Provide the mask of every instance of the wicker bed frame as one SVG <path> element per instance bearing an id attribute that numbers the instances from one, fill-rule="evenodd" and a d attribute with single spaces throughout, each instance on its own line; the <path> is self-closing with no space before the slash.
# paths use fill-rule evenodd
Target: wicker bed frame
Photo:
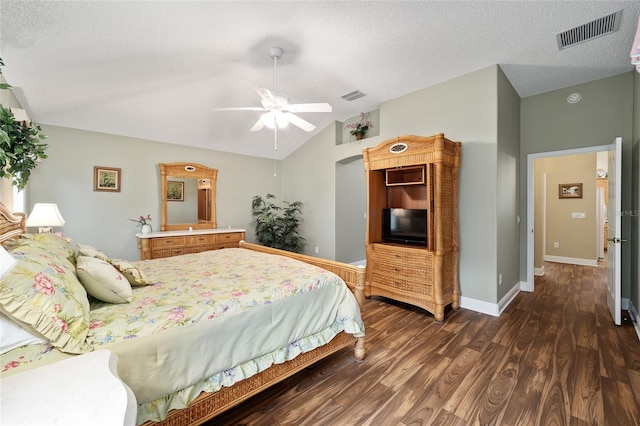
<path id="1" fill-rule="evenodd" d="M 215 416 L 326 357 L 344 348 L 351 346 L 355 347 L 354 353 L 356 360 L 363 360 L 365 355 L 365 337 L 357 338 L 342 332 L 329 343 L 314 350 L 300 355 L 291 361 L 275 365 L 262 372 L 240 382 L 230 387 L 223 387 L 220 391 L 213 393 L 203 393 L 187 407 L 183 409 L 170 411 L 166 420 L 162 422 L 145 422 L 144 426 L 159 425 L 176 426 L 199 425 Z M 242 241 L 240 247 L 267 253 L 278 254 L 293 258 L 321 267 L 337 274 L 344 280 L 356 297 L 361 309 L 363 308 L 365 280 L 365 268 L 313 257 L 260 246 Z M 0 243 L 8 239 L 17 237 L 25 231 L 26 214 L 20 213 L 12 213 L 0 202 Z"/>

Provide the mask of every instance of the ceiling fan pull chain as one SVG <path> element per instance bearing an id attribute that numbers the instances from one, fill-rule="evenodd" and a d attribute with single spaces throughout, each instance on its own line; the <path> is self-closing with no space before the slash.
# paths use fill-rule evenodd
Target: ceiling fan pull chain
<path id="1" fill-rule="evenodd" d="M 278 150 L 277 141 L 278 126 L 277 125 L 276 117 L 275 116 L 273 117 L 274 123 L 274 153 Z"/>
<path id="2" fill-rule="evenodd" d="M 278 127 L 277 125 L 275 115 L 274 118 L 274 152 L 273 161 L 274 161 L 273 165 L 274 171 L 273 176 L 277 178 L 277 154 L 276 156 L 277 150 L 277 135 Z"/>

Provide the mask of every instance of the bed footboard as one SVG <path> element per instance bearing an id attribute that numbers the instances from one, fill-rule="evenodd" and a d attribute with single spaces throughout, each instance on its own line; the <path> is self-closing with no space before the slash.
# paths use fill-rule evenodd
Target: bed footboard
<path id="1" fill-rule="evenodd" d="M 362 310 L 365 297 L 364 295 L 365 279 L 366 274 L 365 267 L 352 265 L 339 262 L 287 251 L 276 249 L 242 241 L 239 241 L 239 247 L 272 254 L 276 254 L 296 259 L 322 268 L 334 273 L 342 278 L 356 297 L 361 310 Z"/>
<path id="2" fill-rule="evenodd" d="M 198 425 L 288 377 L 342 349 L 355 346 L 354 352 L 356 360 L 363 361 L 365 354 L 365 337 L 357 338 L 342 331 L 327 344 L 302 354 L 295 358 L 282 364 L 276 364 L 264 371 L 248 378 L 229 387 L 223 387 L 220 391 L 213 393 L 203 393 L 187 407 L 183 409 L 170 411 L 164 421 L 157 423 L 149 421 L 142 426 L 175 426 Z M 350 265 L 338 262 L 280 250 L 241 241 L 239 247 L 247 249 L 286 256 L 329 270 L 342 278 L 356 297 L 362 312 L 362 305 L 364 301 L 365 267 Z"/>

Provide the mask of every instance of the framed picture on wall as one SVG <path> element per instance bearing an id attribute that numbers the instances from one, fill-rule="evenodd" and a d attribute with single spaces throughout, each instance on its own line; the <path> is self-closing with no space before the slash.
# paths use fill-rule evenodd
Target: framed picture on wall
<path id="1" fill-rule="evenodd" d="M 570 198 L 583 198 L 582 191 L 582 183 L 570 183 L 568 184 L 559 184 L 559 199 Z"/>
<path id="2" fill-rule="evenodd" d="M 167 181 L 167 201 L 184 201 L 184 182 L 176 181 Z"/>
<path id="3" fill-rule="evenodd" d="M 121 169 L 117 168 L 98 166 L 94 166 L 94 191 L 119 192 L 121 191 Z"/>

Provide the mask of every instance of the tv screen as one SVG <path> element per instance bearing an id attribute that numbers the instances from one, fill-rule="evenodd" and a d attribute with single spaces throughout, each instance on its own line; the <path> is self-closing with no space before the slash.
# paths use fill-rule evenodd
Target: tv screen
<path id="1" fill-rule="evenodd" d="M 414 209 L 388 208 L 383 210 L 383 240 L 389 242 L 397 242 L 401 243 L 427 245 L 427 217 L 428 211 L 425 209 Z"/>

